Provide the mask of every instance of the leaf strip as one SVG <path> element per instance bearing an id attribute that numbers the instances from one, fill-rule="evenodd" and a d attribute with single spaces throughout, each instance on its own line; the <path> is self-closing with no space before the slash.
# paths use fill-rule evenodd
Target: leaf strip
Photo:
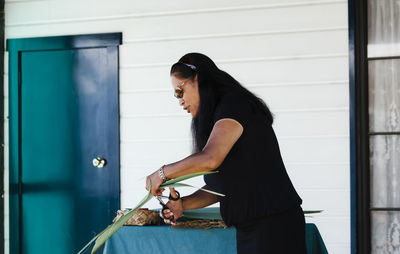
<path id="1" fill-rule="evenodd" d="M 103 231 L 98 237 L 93 248 L 91 253 L 93 254 L 117 231 L 132 217 L 134 213 L 152 198 L 152 195 L 150 191 L 151 189 L 151 183 L 150 186 L 149 191 L 147 194 L 137 206 L 133 209 L 119 218 L 116 222 L 112 224 Z"/>
<path id="2" fill-rule="evenodd" d="M 191 174 L 186 175 L 182 176 L 169 180 L 161 185 L 160 187 L 166 187 L 166 185 L 179 182 L 184 180 L 192 178 L 197 176 L 211 174 L 219 172 L 217 171 L 212 171 L 210 172 L 202 172 Z"/>
<path id="3" fill-rule="evenodd" d="M 180 183 L 175 183 L 171 184 L 168 184 L 162 187 L 189 187 L 204 191 L 212 194 L 220 196 L 225 197 L 225 195 L 221 193 L 216 192 L 206 189 L 194 186 L 188 184 Z"/>

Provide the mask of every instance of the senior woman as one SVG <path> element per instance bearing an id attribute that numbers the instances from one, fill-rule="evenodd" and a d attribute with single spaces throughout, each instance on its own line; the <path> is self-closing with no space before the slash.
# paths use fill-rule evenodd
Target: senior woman
<path id="1" fill-rule="evenodd" d="M 272 127 L 273 117 L 265 103 L 241 85 L 231 76 L 218 68 L 209 57 L 198 53 L 188 53 L 172 66 L 170 74 L 173 87 L 180 106 L 192 115 L 193 154 L 177 162 L 165 165 L 147 177 L 146 184 L 147 190 L 151 179 L 151 191 L 153 195 L 160 195 L 162 191 L 158 187 L 167 180 L 192 173 L 219 170 L 217 174 L 204 175 L 205 184 L 204 188 L 225 194 L 225 198 L 202 191 L 198 191 L 188 196 L 166 203 L 169 209 L 165 210 L 164 218 L 167 223 L 175 223 L 185 210 L 203 208 L 219 201 L 221 216 L 227 225 L 236 227 L 237 232 L 236 236 L 238 253 L 270 253 L 274 254 L 287 253 L 306 253 L 305 238 L 305 220 L 301 205 L 302 201 L 291 183 L 282 160 L 277 140 Z M 171 196 L 176 197 L 175 189 L 171 188 Z"/>

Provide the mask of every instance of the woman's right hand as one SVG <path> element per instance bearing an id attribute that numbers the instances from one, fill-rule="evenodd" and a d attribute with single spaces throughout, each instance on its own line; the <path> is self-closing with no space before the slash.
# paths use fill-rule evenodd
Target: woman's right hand
<path id="1" fill-rule="evenodd" d="M 150 184 L 151 182 L 151 190 L 150 190 L 153 196 L 160 196 L 164 190 L 165 189 L 159 189 L 160 186 L 163 182 L 158 173 L 158 170 L 157 170 L 150 175 L 146 177 L 146 190 L 149 190 Z"/>
<path id="2" fill-rule="evenodd" d="M 178 219 L 183 213 L 184 209 L 183 208 L 183 202 L 181 198 L 176 201 L 171 200 L 166 204 L 169 209 L 165 209 L 164 212 L 164 222 L 168 224 L 175 224 Z M 170 192 L 172 197 L 174 198 L 178 197 L 174 188 L 170 188 Z M 172 219 L 173 217 L 173 221 Z"/>

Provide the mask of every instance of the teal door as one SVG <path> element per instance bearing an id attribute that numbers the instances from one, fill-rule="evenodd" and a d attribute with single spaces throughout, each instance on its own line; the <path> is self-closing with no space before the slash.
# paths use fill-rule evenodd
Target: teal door
<path id="1" fill-rule="evenodd" d="M 118 93 L 118 46 L 121 41 L 121 34 L 99 34 L 101 35 L 51 37 L 8 40 L 10 84 L 10 110 L 9 114 L 10 128 L 10 253 L 44 254 L 49 253 L 58 254 L 76 253 L 95 235 L 107 226 L 111 221 L 119 207 L 119 116 Z"/>

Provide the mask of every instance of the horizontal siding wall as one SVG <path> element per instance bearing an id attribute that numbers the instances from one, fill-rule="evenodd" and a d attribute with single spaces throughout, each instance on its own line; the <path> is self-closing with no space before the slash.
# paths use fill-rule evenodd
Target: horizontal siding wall
<path id="1" fill-rule="evenodd" d="M 246 0 L 195 1 L 173 0 L 168 1 L 96 0 L 73 1 L 59 0 L 6 0 L 6 38 L 13 38 L 113 32 L 123 32 L 123 44 L 120 48 L 120 109 L 121 131 L 121 195 L 122 207 L 133 207 L 145 194 L 144 186 L 145 176 L 163 164 L 176 161 L 191 154 L 190 116 L 181 109 L 173 96 L 169 76 L 169 66 L 187 52 L 202 52 L 214 59 L 221 69 L 225 70 L 266 101 L 276 117 L 275 128 L 289 175 L 304 201 L 303 208 L 307 210 L 320 209 L 324 212 L 306 220 L 318 225 L 330 253 L 337 254 L 350 253 L 349 118 L 347 24 L 347 1 L 287 0 Z M 202 179 L 194 179 L 192 183 L 199 186 L 203 184 Z M 157 201 L 153 200 L 148 207 L 158 207 Z M 8 144 L 7 119 L 4 119 L 6 128 L 6 141 Z M 181 190 L 186 195 L 193 190 Z M 7 186 L 8 170 L 5 181 Z M 6 95 L 5 104 L 9 101 Z"/>

